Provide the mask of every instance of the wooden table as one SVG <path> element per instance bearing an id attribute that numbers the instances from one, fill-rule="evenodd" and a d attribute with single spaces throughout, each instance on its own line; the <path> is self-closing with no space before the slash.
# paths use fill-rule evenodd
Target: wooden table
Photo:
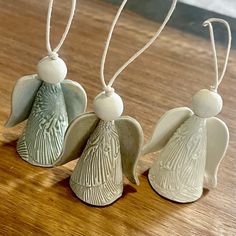
<path id="1" fill-rule="evenodd" d="M 219 90 L 224 100 L 224 108 L 219 116 L 229 125 L 231 139 L 228 150 L 219 170 L 217 189 L 205 193 L 200 200 L 191 204 L 179 204 L 168 201 L 157 195 L 151 188 L 147 180 L 147 172 L 156 154 L 141 157 L 138 168 L 140 175 L 140 186 L 130 185 L 127 180 L 123 197 L 110 206 L 101 208 L 86 205 L 76 198 L 67 183 L 76 161 L 60 167 L 47 169 L 34 167 L 21 160 L 15 149 L 16 142 L 25 124 L 9 129 L 3 127 L 10 111 L 10 98 L 12 89 L 19 76 L 36 73 L 36 64 L 46 54 L 45 41 L 45 24 L 48 1 L 26 0 L 0 0 L 0 155 L 0 235 L 136 235 L 236 235 L 236 163 L 235 159 L 236 151 L 236 105 L 235 101 L 236 87 L 236 52 L 232 51 L 226 76 Z M 175 107 L 190 106 L 192 94 L 203 88 L 208 88 L 214 77 L 210 41 L 167 27 L 157 42 L 136 61 L 125 70 L 115 83 L 115 89 L 123 98 L 125 105 L 125 113 L 139 120 L 145 132 L 145 142 L 151 134 L 154 125 L 164 112 Z M 101 90 L 99 79 L 99 65 L 108 30 L 118 6 L 94 0 L 80 0 L 71 31 L 60 53 L 61 57 L 66 61 L 69 69 L 68 78 L 80 82 L 88 93 L 88 110 L 92 109 L 92 100 Z M 106 78 L 110 77 L 121 64 L 150 38 L 158 26 L 156 22 L 149 21 L 129 11 L 125 11 L 114 34 L 106 67 Z M 56 1 L 52 28 L 53 46 L 57 43 L 59 37 L 64 29 L 70 7 L 67 1 Z M 226 49 L 219 45 L 218 54 L 222 63 Z"/>

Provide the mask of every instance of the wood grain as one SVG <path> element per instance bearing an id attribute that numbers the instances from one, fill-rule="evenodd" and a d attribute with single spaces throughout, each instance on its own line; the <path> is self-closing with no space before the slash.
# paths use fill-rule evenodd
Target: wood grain
<path id="1" fill-rule="evenodd" d="M 15 142 L 25 124 L 9 129 L 3 127 L 10 111 L 10 95 L 16 80 L 23 75 L 36 73 L 36 63 L 46 54 L 45 43 L 45 23 L 48 1 L 27 0 L 0 0 L 0 155 L 0 235 L 129 235 L 232 235 L 236 235 L 236 163 L 235 159 L 236 149 L 236 106 L 235 102 L 236 86 L 236 52 L 232 51 L 227 73 L 219 90 L 224 100 L 224 107 L 220 116 L 229 126 L 231 139 L 228 151 L 219 170 L 217 189 L 205 193 L 199 201 L 191 204 L 176 204 L 160 197 L 152 190 L 147 180 L 147 170 L 156 154 L 143 157 L 139 161 L 140 186 L 130 185 L 127 180 L 123 197 L 112 205 L 104 208 L 92 207 L 84 204 L 75 197 L 68 184 L 70 175 L 75 165 L 75 161 L 61 167 L 45 169 L 32 166 L 20 159 L 15 150 Z M 210 43 L 204 39 L 167 27 L 157 42 L 136 61 L 125 70 L 115 83 L 115 89 L 123 98 L 125 105 L 125 113 L 137 119 L 141 124 L 145 133 L 145 141 L 150 136 L 154 125 L 164 112 L 175 107 L 190 106 L 192 95 L 200 89 L 209 87 L 214 75 Z M 109 27 L 118 7 L 100 1 L 92 0 L 80 0 L 71 31 L 60 52 L 61 57 L 66 61 L 69 70 L 68 78 L 80 82 L 88 94 L 88 111 L 92 108 L 92 100 L 101 90 L 99 79 L 99 65 Z M 159 24 L 147 20 L 133 13 L 126 11 L 122 16 L 113 38 L 106 67 L 106 77 L 108 80 L 119 66 L 151 37 Z M 68 1 L 56 0 L 52 24 L 52 45 L 56 45 L 58 38 L 63 30 L 69 13 Z M 219 59 L 223 61 L 225 49 L 219 45 Z"/>

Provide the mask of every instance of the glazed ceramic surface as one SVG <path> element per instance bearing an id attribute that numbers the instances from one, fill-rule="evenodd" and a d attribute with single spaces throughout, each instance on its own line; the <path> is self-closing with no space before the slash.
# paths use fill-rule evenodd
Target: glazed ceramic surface
<path id="1" fill-rule="evenodd" d="M 139 184 L 136 169 L 138 159 L 143 141 L 143 137 L 142 128 L 136 120 L 130 117 L 121 117 L 114 121 L 104 121 L 99 119 L 95 113 L 86 113 L 81 115 L 72 122 L 66 133 L 63 150 L 61 155 L 55 164 L 59 165 L 80 157 L 70 179 L 70 186 L 78 198 L 89 204 L 99 206 L 103 206 L 111 204 L 121 196 L 123 191 L 123 174 L 133 183 Z"/>
<path id="2" fill-rule="evenodd" d="M 50 41 L 51 35 L 50 31 L 51 27 L 51 19 L 54 0 L 49 0 L 46 28 L 46 43 L 47 55 L 40 60 L 37 65 L 37 74 L 25 76 L 21 78 L 17 81 L 12 94 L 12 107 L 11 114 L 5 126 L 11 127 L 27 119 L 29 119 L 22 134 L 17 143 L 17 150 L 22 159 L 36 166 L 48 167 L 52 166 L 58 158 L 62 150 L 65 132 L 68 125 L 71 121 L 81 113 L 85 111 L 87 104 L 87 97 L 85 91 L 79 83 L 70 80 L 66 80 L 68 69 L 63 59 L 59 57 L 58 53 L 64 42 L 70 29 L 76 7 L 76 0 L 71 0 L 70 14 L 64 31 L 56 46 L 53 49 Z"/>
<path id="3" fill-rule="evenodd" d="M 150 183 L 157 192 L 163 196 L 175 201 L 182 202 L 190 202 L 198 199 L 202 195 L 204 174 L 205 170 L 206 148 L 206 120 L 193 115 L 182 124 L 167 143 L 151 168 L 149 172 L 149 179 Z"/>
<path id="4" fill-rule="evenodd" d="M 72 189 L 80 199 L 90 204 L 95 205 L 104 205 L 109 204 L 121 196 L 123 191 L 123 178 L 121 160 L 120 146 L 119 137 L 115 126 L 114 121 L 103 121 L 101 120 L 96 128 L 90 137 L 84 150 L 72 174 L 70 181 L 70 185 Z"/>
<path id="5" fill-rule="evenodd" d="M 27 119 L 27 123 L 25 128 L 17 143 L 17 151 L 21 157 L 21 158 L 30 163 L 37 166 L 49 167 L 53 165 L 58 158 L 62 150 L 65 132 L 70 122 L 81 113 L 85 111 L 87 103 L 87 99 L 86 94 L 81 85 L 75 82 L 69 80 L 65 80 L 61 83 L 53 84 L 42 81 L 37 75 L 29 75 L 18 80 L 12 94 L 12 112 L 6 124 L 7 127 L 11 127 Z"/>
<path id="6" fill-rule="evenodd" d="M 185 203 L 194 201 L 201 197 L 203 191 L 203 187 L 210 189 L 216 187 L 217 183 L 217 173 L 220 163 L 224 156 L 228 146 L 229 138 L 229 133 L 228 128 L 224 122 L 216 117 L 221 111 L 223 106 L 223 102 L 222 98 L 218 92 L 218 88 L 223 79 L 226 71 L 231 45 L 231 31 L 228 22 L 222 19 L 216 18 L 211 18 L 203 22 L 203 27 L 209 27 L 210 36 L 214 59 L 215 73 L 215 77 L 213 82 L 209 89 L 202 89 L 195 93 L 192 99 L 192 110 L 188 108 L 184 107 L 173 109 L 165 113 L 157 124 L 150 140 L 142 149 L 142 155 L 161 150 L 159 157 L 154 162 L 149 172 L 148 178 L 154 190 L 161 195 L 174 201 Z M 220 23 L 226 27 L 228 36 L 228 44 L 223 68 L 220 75 L 214 37 L 214 32 L 212 23 Z"/>
<path id="7" fill-rule="evenodd" d="M 171 200 L 183 203 L 191 202 L 195 201 L 201 197 L 203 191 L 203 187 L 210 189 L 216 187 L 217 181 L 217 175 L 218 167 L 224 155 L 228 145 L 229 136 L 228 129 L 224 122 L 215 117 L 209 118 L 202 118 L 196 115 L 188 108 L 183 107 L 174 109 L 169 111 L 161 118 L 156 127 L 150 141 L 143 147 L 142 154 L 146 154 L 150 152 L 161 151 L 149 171 L 149 181 L 154 190 L 161 195 Z"/>
<path id="8" fill-rule="evenodd" d="M 35 165 L 51 166 L 53 162 L 57 159 L 60 154 L 62 148 L 64 137 L 65 131 L 68 125 L 68 120 L 65 102 L 60 83 L 55 85 L 43 82 L 37 93 L 32 109 L 25 128 L 21 136 L 18 141 L 17 146 L 17 150 L 20 156 L 25 160 Z"/>

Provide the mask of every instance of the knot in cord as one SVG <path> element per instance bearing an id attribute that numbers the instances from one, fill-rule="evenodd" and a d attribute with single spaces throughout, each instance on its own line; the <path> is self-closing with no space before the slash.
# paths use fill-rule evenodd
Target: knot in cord
<path id="1" fill-rule="evenodd" d="M 48 52 L 48 57 L 49 55 L 50 59 L 55 60 L 59 58 L 57 57 L 59 57 L 57 52 L 53 52 L 53 51 L 49 53 Z"/>
<path id="2" fill-rule="evenodd" d="M 212 85 L 211 87 L 210 85 L 210 91 L 218 93 L 217 92 L 217 88 L 216 87 Z"/>
<path id="3" fill-rule="evenodd" d="M 110 96 L 114 93 L 115 90 L 113 90 L 115 89 L 109 86 L 106 86 L 102 89 L 105 91 L 105 95 Z"/>
<path id="4" fill-rule="evenodd" d="M 64 42 L 71 26 L 75 10 L 76 4 L 76 0 L 71 0 L 72 4 L 71 6 L 70 15 L 64 32 L 62 35 L 60 40 L 57 46 L 53 49 L 52 48 L 50 42 L 50 29 L 51 19 L 53 4 L 54 0 L 49 0 L 48 12 L 47 16 L 46 31 L 46 47 L 48 52 L 48 56 L 53 60 L 55 60 L 58 58 L 58 54 L 57 53 L 60 49 Z"/>

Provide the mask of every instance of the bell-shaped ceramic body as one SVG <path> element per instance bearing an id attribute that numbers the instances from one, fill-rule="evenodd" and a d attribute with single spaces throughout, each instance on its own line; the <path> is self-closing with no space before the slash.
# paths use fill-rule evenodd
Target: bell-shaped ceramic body
<path id="1" fill-rule="evenodd" d="M 62 153 L 55 165 L 61 165 L 77 158 L 80 157 L 70 179 L 70 186 L 78 198 L 86 203 L 97 206 L 105 206 L 110 204 L 117 200 L 122 195 L 123 189 L 123 173 L 132 183 L 139 184 L 136 169 L 138 158 L 139 157 L 143 141 L 143 133 L 140 124 L 133 118 L 126 116 L 122 116 L 115 120 L 111 121 L 106 121 L 99 119 L 95 113 L 85 113 L 76 118 L 68 127 L 65 137 L 64 145 Z"/>
<path id="2" fill-rule="evenodd" d="M 11 127 L 27 119 L 27 123 L 25 128 L 17 143 L 17 151 L 23 160 L 37 166 L 48 167 L 52 166 L 59 156 L 62 150 L 65 132 L 70 122 L 80 114 L 86 110 L 87 98 L 85 91 L 79 83 L 69 80 L 65 80 L 60 83 L 53 84 L 43 81 L 36 75 L 30 75 L 20 78 L 17 82 L 12 95 L 12 111 L 9 119 L 6 124 L 7 127 Z"/>
<path id="3" fill-rule="evenodd" d="M 43 82 L 37 93 L 32 109 L 25 128 L 20 138 L 17 143 L 17 151 L 22 158 L 30 163 L 34 165 L 51 166 L 53 162 L 57 159 L 61 151 L 63 143 L 65 131 L 68 125 L 68 119 L 64 97 L 62 89 L 60 83 L 54 85 L 49 83 Z"/>
<path id="4" fill-rule="evenodd" d="M 148 176 L 150 183 L 155 190 L 161 195 L 174 201 L 181 202 L 191 202 L 196 200 L 201 197 L 203 189 L 203 185 L 205 169 L 206 155 L 206 144 L 207 140 L 206 131 L 206 119 L 193 115 L 188 119 L 179 127 L 163 149 L 151 168 Z"/>
<path id="5" fill-rule="evenodd" d="M 70 179 L 70 186 L 77 196 L 79 198 L 83 201 L 92 205 L 102 206 L 110 204 L 120 197 L 123 191 L 123 176 L 121 160 L 120 145 L 118 133 L 114 121 L 106 121 L 100 120 L 100 121 L 96 128 L 88 140 L 85 148 L 74 170 Z"/>
<path id="6" fill-rule="evenodd" d="M 142 149 L 142 155 L 161 150 L 149 171 L 148 179 L 151 185 L 157 193 L 166 198 L 177 202 L 186 203 L 195 201 L 201 197 L 203 191 L 203 187 L 210 189 L 216 187 L 217 183 L 217 173 L 219 165 L 224 155 L 228 145 L 229 137 L 228 129 L 224 122 L 215 117 L 211 117 L 207 118 L 198 116 L 191 109 L 184 107 L 173 109 L 165 113 L 157 124 L 151 139 Z"/>
<path id="7" fill-rule="evenodd" d="M 193 96 L 192 103 L 192 110 L 186 107 L 175 108 L 165 113 L 158 122 L 151 138 L 143 148 L 141 153 L 144 155 L 151 152 L 160 151 L 158 157 L 154 162 L 149 171 L 148 177 L 151 185 L 155 191 L 166 198 L 177 202 L 186 203 L 195 201 L 201 197 L 203 190 L 203 186 L 209 189 L 217 187 L 217 174 L 220 163 L 224 156 L 228 146 L 229 138 L 229 132 L 225 123 L 221 120 L 215 117 L 222 109 L 223 101 L 217 90 L 225 74 L 228 61 L 231 44 L 231 33 L 229 24 L 224 19 L 212 18 L 204 21 L 203 26 L 209 26 L 211 40 L 215 63 L 216 76 L 213 85 L 209 89 L 203 89 L 199 91 Z M 214 39 L 214 34 L 212 22 L 222 23 L 226 26 L 228 33 L 228 44 L 226 56 L 222 74 L 219 76 L 217 57 Z"/>

